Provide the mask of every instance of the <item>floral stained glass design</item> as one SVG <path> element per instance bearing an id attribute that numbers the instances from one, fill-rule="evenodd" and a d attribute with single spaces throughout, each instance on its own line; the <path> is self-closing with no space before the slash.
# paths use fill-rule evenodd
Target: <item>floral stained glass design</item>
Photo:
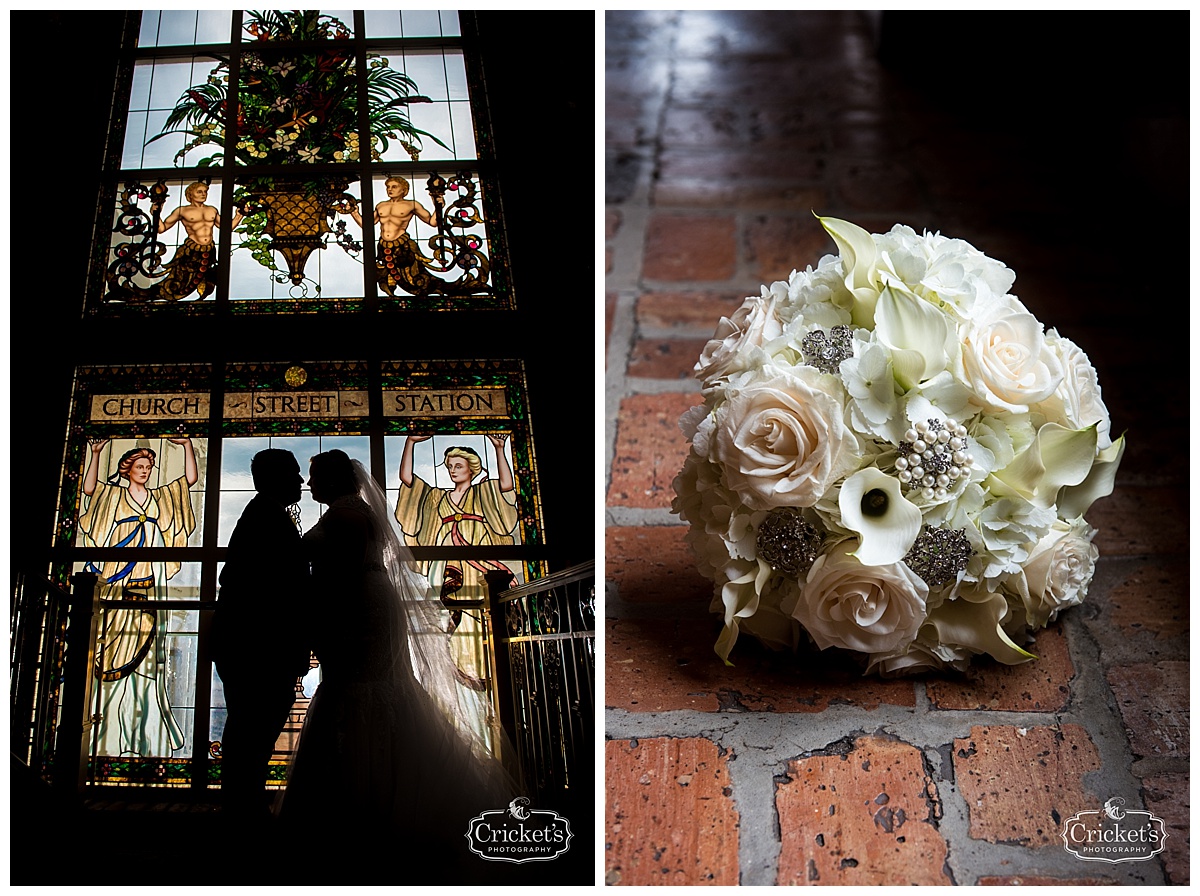
<path id="1" fill-rule="evenodd" d="M 227 44 L 234 23 L 205 12 L 159 12 L 144 17 L 138 47 L 146 55 L 133 66 L 121 161 L 125 176 L 111 184 L 113 218 L 101 288 L 103 308 L 147 311 L 169 303 L 190 314 L 211 310 L 244 314 L 313 311 L 511 309 L 505 270 L 498 279 L 494 255 L 504 247 L 488 217 L 491 187 L 478 171 L 475 120 L 457 13 L 435 11 L 364 14 L 365 32 L 376 41 L 364 47 L 354 25 L 358 14 L 276 10 L 240 13 L 240 41 Z M 174 57 L 162 51 L 169 47 L 188 48 L 188 34 L 210 43 L 194 55 Z M 163 178 L 164 167 L 180 170 L 179 178 Z"/>

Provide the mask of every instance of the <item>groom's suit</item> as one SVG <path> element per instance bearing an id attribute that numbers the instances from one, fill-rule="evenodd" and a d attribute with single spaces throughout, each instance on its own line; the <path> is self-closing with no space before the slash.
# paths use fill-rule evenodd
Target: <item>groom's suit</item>
<path id="1" fill-rule="evenodd" d="M 307 671 L 310 651 L 302 632 L 308 612 L 310 587 L 308 567 L 297 528 L 284 506 L 259 493 L 248 503 L 230 538 L 214 620 L 215 663 L 223 685 L 228 715 L 221 741 L 223 790 L 228 808 L 259 816 L 266 810 L 265 791 L 269 760 L 293 704 L 297 679 Z"/>

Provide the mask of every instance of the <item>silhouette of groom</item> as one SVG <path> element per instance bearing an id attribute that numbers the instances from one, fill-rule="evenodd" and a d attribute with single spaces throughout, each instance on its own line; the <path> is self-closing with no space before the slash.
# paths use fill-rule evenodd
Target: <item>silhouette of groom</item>
<path id="1" fill-rule="evenodd" d="M 303 480 L 298 462 L 290 451 L 268 448 L 252 457 L 251 472 L 257 495 L 247 504 L 230 538 L 213 622 L 214 658 L 224 689 L 227 717 L 221 742 L 223 799 L 227 813 L 251 821 L 267 818 L 269 811 L 265 786 L 270 756 L 294 702 L 297 678 L 307 672 L 310 650 L 302 634 L 309 596 L 309 571 L 298 529 L 286 507 L 299 501 Z"/>

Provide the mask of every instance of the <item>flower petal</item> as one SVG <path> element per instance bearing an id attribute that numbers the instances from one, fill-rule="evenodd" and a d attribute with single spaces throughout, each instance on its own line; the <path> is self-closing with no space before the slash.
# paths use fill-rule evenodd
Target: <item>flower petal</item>
<path id="1" fill-rule="evenodd" d="M 1097 430 L 1095 425 L 1079 430 L 1071 430 L 1054 423 L 1047 423 L 1040 428 L 1032 443 L 1002 470 L 993 474 L 993 480 L 1002 486 L 992 490 L 1002 494 L 1005 488 L 1042 508 L 1053 506 L 1061 487 L 1078 485 L 1084 481 L 1096 461 Z"/>
<path id="2" fill-rule="evenodd" d="M 984 601 L 973 601 L 960 598 L 946 601 L 929 614 L 926 623 L 935 626 L 940 644 L 965 647 L 975 651 L 987 653 L 1001 663 L 1015 665 L 1038 657 L 1014 644 L 999 623 L 1007 611 L 1007 601 L 1001 594 L 989 594 Z"/>
<path id="3" fill-rule="evenodd" d="M 897 382 L 907 391 L 946 369 L 952 335 L 946 315 L 934 306 L 909 292 L 887 285 L 882 289 L 875 312 L 876 331 L 881 343 L 890 349 Z"/>
<path id="4" fill-rule="evenodd" d="M 817 216 L 823 227 L 836 243 L 842 260 L 846 287 L 854 295 L 854 304 L 851 314 L 855 326 L 871 328 L 874 320 L 875 307 L 879 292 L 877 269 L 878 250 L 871 234 L 859 226 L 837 218 Z"/>
<path id="5" fill-rule="evenodd" d="M 902 495 L 899 481 L 873 467 L 867 467 L 846 478 L 838 498 L 843 525 L 860 535 L 860 546 L 851 554 L 865 566 L 882 566 L 899 562 L 909 550 L 920 531 L 922 514 L 920 510 Z M 875 516 L 865 513 L 863 507 L 864 496 L 875 489 L 886 494 L 883 514 Z"/>
<path id="6" fill-rule="evenodd" d="M 725 570 L 728 579 L 721 589 L 721 600 L 725 610 L 725 624 L 714 649 L 727 665 L 734 665 L 727 660 L 739 634 L 737 618 L 753 616 L 758 610 L 761 592 L 772 571 L 769 564 L 759 560 L 744 571 L 739 571 L 740 564 L 732 565 Z"/>
<path id="7" fill-rule="evenodd" d="M 1125 449 L 1124 434 L 1099 453 L 1095 462 L 1084 481 L 1077 485 L 1065 487 L 1059 497 L 1058 508 L 1059 514 L 1065 519 L 1070 520 L 1084 516 L 1094 501 L 1112 493 L 1116 474 Z"/>

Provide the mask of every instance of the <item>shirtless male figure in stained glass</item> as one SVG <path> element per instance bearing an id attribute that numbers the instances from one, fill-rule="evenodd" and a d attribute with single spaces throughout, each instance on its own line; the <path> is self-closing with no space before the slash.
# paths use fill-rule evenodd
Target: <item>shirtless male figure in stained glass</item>
<path id="1" fill-rule="evenodd" d="M 413 215 L 432 227 L 437 227 L 435 216 L 418 202 L 406 198 L 410 188 L 408 181 L 404 177 L 392 176 L 384 181 L 388 199 L 376 205 L 373 221 L 379 225 L 379 239 L 376 258 L 376 275 L 379 286 L 389 295 L 394 295 L 397 286 L 414 295 L 425 295 L 432 279 L 422 262 L 432 261 L 420 254 L 414 241 L 406 232 Z M 349 212 L 359 227 L 363 226 L 361 215 L 356 207 Z"/>
<path id="2" fill-rule="evenodd" d="M 213 238 L 214 228 L 221 226 L 218 209 L 206 204 L 209 188 L 206 183 L 196 182 L 186 187 L 185 196 L 189 205 L 178 207 L 159 222 L 158 231 L 163 234 L 178 223 L 182 223 L 187 239 L 177 248 L 173 259 L 164 265 L 167 275 L 155 288 L 156 298 L 174 301 L 184 298 L 195 292 L 202 298 L 216 286 L 216 248 Z M 236 228 L 244 217 L 236 208 L 231 227 Z"/>

